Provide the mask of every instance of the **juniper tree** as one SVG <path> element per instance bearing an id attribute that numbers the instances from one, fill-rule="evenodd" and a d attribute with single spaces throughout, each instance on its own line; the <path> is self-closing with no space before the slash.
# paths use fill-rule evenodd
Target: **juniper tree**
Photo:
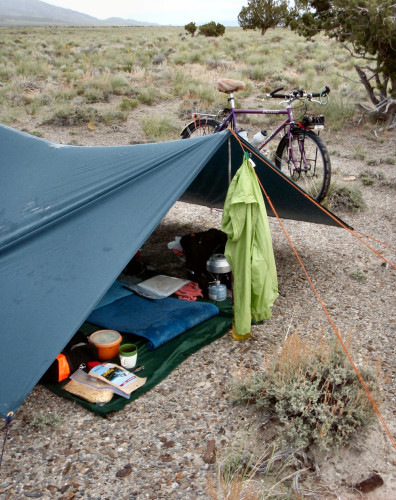
<path id="1" fill-rule="evenodd" d="M 269 28 L 274 28 L 285 21 L 287 13 L 287 2 L 283 0 L 248 0 L 248 5 L 243 7 L 238 16 L 239 25 L 245 30 L 252 29 L 250 30 L 260 29 L 263 36 Z"/>
<path id="2" fill-rule="evenodd" d="M 191 22 L 184 26 L 184 28 L 187 32 L 188 33 L 192 35 L 190 36 L 194 36 L 195 31 L 196 33 L 197 28 L 196 24 L 193 22 Z"/>
<path id="3" fill-rule="evenodd" d="M 375 107 L 375 116 L 396 123 L 396 0 L 295 0 L 295 7 L 289 11 L 289 26 L 301 35 L 310 38 L 321 32 L 339 41 L 356 60 L 354 67 L 362 84 L 364 85 L 370 100 Z"/>

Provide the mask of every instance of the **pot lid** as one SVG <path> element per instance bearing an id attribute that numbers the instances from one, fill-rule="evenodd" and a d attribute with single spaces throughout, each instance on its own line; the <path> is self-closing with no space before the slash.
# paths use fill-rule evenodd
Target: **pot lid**
<path id="1" fill-rule="evenodd" d="M 121 336 L 119 332 L 112 330 L 100 330 L 90 335 L 90 340 L 95 344 L 100 345 L 104 345 L 113 343 L 117 341 L 121 338 Z"/>

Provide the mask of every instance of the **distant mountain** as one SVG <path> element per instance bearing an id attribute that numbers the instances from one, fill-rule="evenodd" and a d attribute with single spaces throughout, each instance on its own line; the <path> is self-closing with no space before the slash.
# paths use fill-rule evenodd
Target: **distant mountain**
<path id="1" fill-rule="evenodd" d="M 152 23 L 141 22 L 129 19 L 111 18 L 104 20 L 100 20 L 94 17 L 69 9 L 54 6 L 39 0 L 0 0 L 0 26 L 12 25 L 17 26 L 37 26 L 52 25 L 75 26 L 143 26 L 156 25 Z"/>

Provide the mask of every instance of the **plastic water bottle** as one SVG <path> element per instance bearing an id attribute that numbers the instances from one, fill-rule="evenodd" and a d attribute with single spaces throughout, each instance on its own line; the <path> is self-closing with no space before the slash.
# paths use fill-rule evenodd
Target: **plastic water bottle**
<path id="1" fill-rule="evenodd" d="M 227 289 L 226 285 L 222 284 L 221 284 L 219 280 L 214 281 L 216 282 L 210 284 L 209 287 L 208 291 L 209 299 L 216 301 L 222 301 L 226 299 L 227 297 Z"/>
<path id="2" fill-rule="evenodd" d="M 251 145 L 255 147 L 257 146 L 265 140 L 266 132 L 267 134 L 266 130 L 262 130 L 255 134 L 251 141 L 250 142 Z"/>
<path id="3" fill-rule="evenodd" d="M 241 137 L 247 141 L 248 141 L 248 131 L 243 129 L 242 128 L 239 132 L 240 137 Z"/>

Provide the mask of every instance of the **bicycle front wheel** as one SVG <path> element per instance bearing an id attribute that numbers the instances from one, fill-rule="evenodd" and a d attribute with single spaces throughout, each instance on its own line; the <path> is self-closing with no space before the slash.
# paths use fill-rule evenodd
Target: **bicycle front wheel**
<path id="1" fill-rule="evenodd" d="M 221 124 L 216 120 L 208 118 L 197 118 L 192 122 L 183 130 L 182 134 L 182 139 L 185 139 L 194 137 L 198 137 L 208 135 L 215 133 Z"/>
<path id="2" fill-rule="evenodd" d="M 329 189 L 331 177 L 331 167 L 330 158 L 326 147 L 322 140 L 316 133 L 309 130 L 299 129 L 292 130 L 290 140 L 286 134 L 281 140 L 276 151 L 275 163 L 277 167 L 287 175 L 305 191 L 319 202 L 324 199 Z"/>

